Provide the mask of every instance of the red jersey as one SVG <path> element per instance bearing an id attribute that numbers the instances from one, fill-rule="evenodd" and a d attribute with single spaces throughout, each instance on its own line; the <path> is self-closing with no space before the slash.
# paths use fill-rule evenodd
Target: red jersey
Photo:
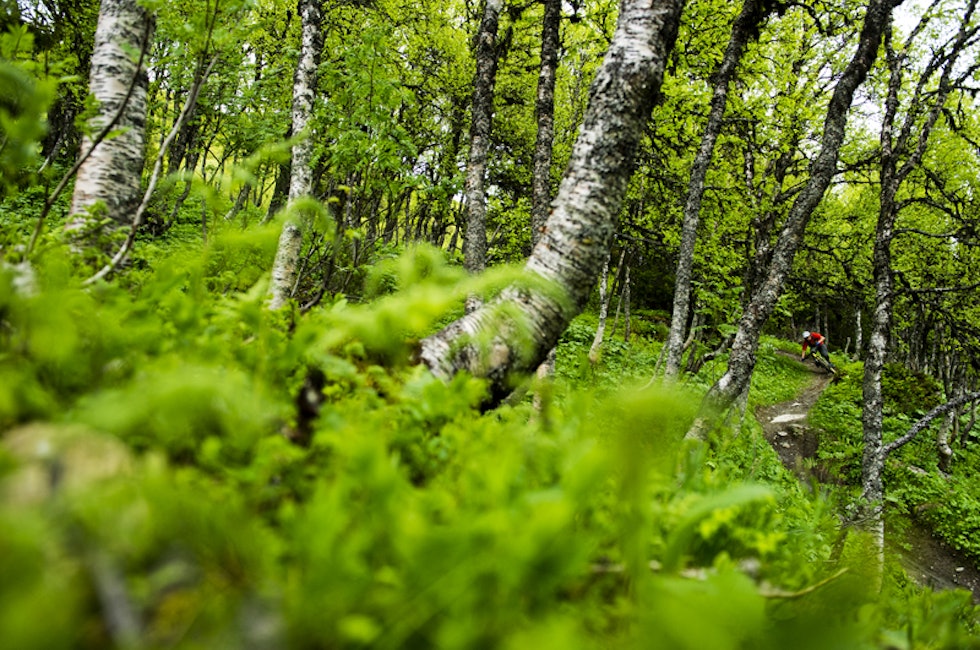
<path id="1" fill-rule="evenodd" d="M 825 337 L 817 332 L 811 332 L 809 337 L 803 338 L 802 349 L 802 354 L 805 355 L 808 348 L 821 344 L 825 342 Z"/>

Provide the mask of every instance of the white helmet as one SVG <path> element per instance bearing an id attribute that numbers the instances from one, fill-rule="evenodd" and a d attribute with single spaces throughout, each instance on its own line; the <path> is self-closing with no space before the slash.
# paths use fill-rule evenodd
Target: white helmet
<path id="1" fill-rule="evenodd" d="M 803 334 L 803 338 L 809 338 L 811 334 L 809 331 L 804 331 Z"/>

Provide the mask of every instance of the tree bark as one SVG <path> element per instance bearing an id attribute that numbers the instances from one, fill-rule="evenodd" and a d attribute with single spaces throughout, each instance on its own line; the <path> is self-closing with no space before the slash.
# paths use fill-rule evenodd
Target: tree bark
<path id="1" fill-rule="evenodd" d="M 954 422 L 958 416 L 958 412 L 954 409 L 947 412 L 945 416 L 938 432 L 936 442 L 939 455 L 939 461 L 938 466 L 941 471 L 948 472 L 953 458 L 954 452 L 950 444 L 950 433 L 953 429 Z"/>
<path id="2" fill-rule="evenodd" d="M 599 300 L 600 304 L 599 317 L 599 321 L 594 339 L 589 351 L 588 356 L 590 364 L 594 365 L 598 362 L 600 349 L 603 341 L 608 311 L 609 299 L 608 288 L 609 256 L 607 256 L 602 269 L 599 285 Z"/>
<path id="3" fill-rule="evenodd" d="M 685 329 L 689 313 L 694 251 L 708 168 L 712 158 L 715 144 L 722 128 L 729 86 L 746 46 L 767 13 L 762 0 L 745 0 L 741 11 L 734 23 L 728 45 L 722 59 L 714 73 L 714 87 L 707 121 L 705 125 L 699 149 L 692 165 L 683 217 L 682 232 L 676 272 L 675 289 L 670 328 L 667 341 L 665 376 L 675 378 L 680 369 Z"/>
<path id="4" fill-rule="evenodd" d="M 83 224 L 90 209 L 97 203 L 104 203 L 107 216 L 117 225 L 129 224 L 141 198 L 141 176 L 144 163 L 148 78 L 134 57 L 133 51 L 142 51 L 152 34 L 152 18 L 136 0 L 101 0 L 90 73 L 90 92 L 99 105 L 98 113 L 88 124 L 96 132 L 118 113 L 115 128 L 121 131 L 119 135 L 99 142 L 78 170 L 71 207 L 68 228 L 75 229 Z M 92 139 L 87 135 L 82 138 L 81 151 L 86 152 L 92 148 Z"/>
<path id="5" fill-rule="evenodd" d="M 885 457 L 912 440 L 926 428 L 938 417 L 950 412 L 956 413 L 958 408 L 964 405 L 973 403 L 974 408 L 980 400 L 980 391 L 966 392 L 951 400 L 932 409 L 915 423 L 902 437 L 883 447 L 883 456 Z"/>
<path id="6" fill-rule="evenodd" d="M 837 171 L 837 160 L 844 136 L 848 113 L 856 90 L 862 84 L 875 60 L 884 30 L 892 10 L 902 0 L 870 0 L 855 53 L 838 81 L 828 106 L 820 152 L 811 164 L 806 184 L 796 198 L 774 248 L 766 273 L 759 285 L 752 288 L 752 296 L 740 321 L 726 371 L 707 393 L 700 414 L 688 434 L 689 438 L 704 439 L 716 416 L 730 407 L 738 396 L 749 386 L 762 329 L 774 309 L 792 265 L 798 247 L 811 216 Z"/>
<path id="7" fill-rule="evenodd" d="M 624 341 L 628 344 L 631 338 L 631 293 L 630 266 L 627 264 L 624 271 L 623 294 L 624 330 Z"/>
<path id="8" fill-rule="evenodd" d="M 267 212 L 261 223 L 264 224 L 272 220 L 275 216 L 282 208 L 288 196 L 291 175 L 291 163 L 288 159 L 276 164 L 276 173 L 269 205 Z M 284 135 L 284 139 L 288 139 L 292 137 L 292 128 L 290 127 Z"/>
<path id="9" fill-rule="evenodd" d="M 542 23 L 542 40 L 536 102 L 536 114 L 537 132 L 533 162 L 531 228 L 531 246 L 536 245 L 547 221 L 551 203 L 551 173 L 554 133 L 554 97 L 560 40 L 561 0 L 544 0 L 544 13 Z M 554 347 L 535 372 L 540 384 L 553 376 L 556 358 Z M 542 407 L 540 387 L 535 393 L 534 404 L 539 411 Z"/>
<path id="10" fill-rule="evenodd" d="M 488 406 L 497 403 L 511 390 L 510 373 L 526 373 L 537 366 L 587 300 L 609 248 L 623 196 L 634 167 L 634 153 L 662 82 L 664 69 L 676 37 L 683 0 L 623 0 L 613 40 L 594 81 L 585 118 L 547 224 L 525 268 L 530 281 L 525 287 L 511 286 L 497 300 L 469 314 L 421 342 L 419 357 L 435 375 L 447 379 L 464 370 L 489 380 Z M 546 291 L 542 283 L 555 288 Z"/>
<path id="11" fill-rule="evenodd" d="M 494 88 L 498 62 L 497 47 L 497 36 L 499 16 L 504 0 L 485 0 L 484 13 L 477 33 L 475 50 L 476 72 L 474 77 L 471 114 L 470 147 L 465 184 L 467 211 L 463 248 L 465 269 L 471 273 L 481 273 L 485 268 L 487 247 L 485 182 L 487 155 L 489 151 L 493 112 Z M 479 301 L 472 297 L 467 302 L 467 311 L 471 311 L 478 307 Z"/>
<path id="12" fill-rule="evenodd" d="M 550 180 L 553 149 L 554 125 L 554 96 L 560 39 L 561 0 L 544 0 L 544 12 L 542 32 L 541 60 L 537 87 L 536 110 L 537 132 L 534 156 L 532 188 L 531 241 L 532 247 L 537 244 L 548 217 L 551 201 L 551 191 Z"/>
<path id="13" fill-rule="evenodd" d="M 855 306 L 855 358 L 860 359 L 863 352 L 863 336 L 862 313 L 863 306 L 859 300 Z"/>
<path id="14" fill-rule="evenodd" d="M 234 204 L 224 216 L 224 221 L 231 221 L 243 208 L 252 189 L 252 183 L 248 181 L 242 184 L 242 186 L 239 191 Z M 245 225 L 243 220 L 243 226 Z"/>
<path id="15" fill-rule="evenodd" d="M 322 13 L 320 0 L 300 0 L 299 7 L 302 23 L 301 50 L 294 78 L 292 113 L 292 133 L 300 135 L 300 140 L 293 145 L 289 191 L 290 202 L 312 192 L 312 171 L 311 166 L 313 142 L 305 130 L 312 115 L 316 83 L 316 71 L 320 50 Z M 270 292 L 269 309 L 276 310 L 282 308 L 290 298 L 297 279 L 297 273 L 302 247 L 302 231 L 299 223 L 291 218 L 284 221 L 273 266 Z"/>
<path id="16" fill-rule="evenodd" d="M 144 216 L 162 173 L 163 161 L 178 131 L 196 103 L 201 89 L 218 59 L 218 55 L 214 55 L 201 78 L 196 81 L 189 92 L 179 116 L 173 127 L 162 141 L 140 203 L 135 209 L 127 236 L 123 243 L 109 261 L 97 272 L 84 281 L 82 285 L 87 286 L 108 276 L 127 257 L 133 246 L 136 235 L 142 225 Z"/>

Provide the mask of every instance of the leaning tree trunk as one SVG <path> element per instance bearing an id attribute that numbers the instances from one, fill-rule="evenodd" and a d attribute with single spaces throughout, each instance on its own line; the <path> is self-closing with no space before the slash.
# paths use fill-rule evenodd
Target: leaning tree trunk
<path id="1" fill-rule="evenodd" d="M 688 433 L 688 437 L 703 439 L 717 415 L 729 408 L 740 394 L 748 388 L 755 362 L 761 331 L 776 305 L 809 219 L 836 173 L 839 151 L 843 141 L 849 109 L 856 91 L 865 79 L 876 58 L 882 35 L 892 10 L 902 0 L 870 0 L 856 50 L 836 86 L 828 106 L 820 152 L 811 164 L 807 183 L 796 198 L 775 246 L 765 275 L 756 287 L 740 321 L 726 371 L 706 394 L 701 413 Z"/>
<path id="2" fill-rule="evenodd" d="M 862 461 L 862 516 L 875 541 L 879 556 L 879 570 L 883 564 L 884 545 L 883 498 L 883 474 L 886 451 L 882 440 L 883 407 L 882 374 L 889 343 L 893 297 L 893 284 L 890 248 L 895 224 L 900 208 L 896 198 L 902 183 L 921 162 L 929 137 L 950 92 L 950 75 L 968 37 L 967 27 L 976 5 L 976 0 L 971 0 L 962 22 L 955 44 L 949 52 L 934 52 L 932 59 L 920 75 L 916 88 L 923 88 L 938 69 L 942 71 L 937 90 L 927 99 L 916 97 L 911 102 L 902 125 L 896 125 L 906 63 L 906 54 L 919 30 L 914 30 L 905 45 L 904 52 L 898 55 L 891 46 L 891 39 L 886 37 L 885 45 L 890 73 L 889 85 L 880 135 L 881 154 L 879 214 L 874 243 L 873 266 L 875 297 L 870 334 L 864 366 L 862 426 L 864 447 Z M 929 109 L 917 135 L 913 133 L 925 108 Z"/>
<path id="3" fill-rule="evenodd" d="M 465 184 L 465 193 L 467 209 L 466 226 L 463 248 L 465 269 L 471 273 L 479 273 L 485 269 L 487 248 L 485 179 L 487 156 L 489 150 L 493 111 L 494 89 L 498 61 L 497 42 L 498 21 L 504 0 L 486 0 L 484 12 L 478 31 L 475 50 L 476 66 L 471 113 L 470 147 Z M 480 303 L 474 298 L 467 300 L 467 311 L 473 311 Z"/>
<path id="4" fill-rule="evenodd" d="M 113 128 L 121 132 L 115 137 L 104 139 L 94 145 L 89 135 L 82 138 L 81 155 L 91 152 L 78 169 L 68 225 L 68 229 L 77 229 L 84 224 L 89 210 L 98 203 L 104 203 L 108 217 L 117 225 L 129 224 L 141 198 L 141 176 L 144 163 L 148 78 L 134 52 L 144 52 L 152 33 L 153 19 L 137 0 L 101 0 L 90 70 L 90 92 L 98 104 L 98 114 L 90 120 L 89 127 L 98 132 L 115 118 Z"/>
<path id="5" fill-rule="evenodd" d="M 689 314 L 694 250 L 708 168 L 712 159 L 714 147 L 722 128 L 729 86 L 747 44 L 768 12 L 762 0 L 745 0 L 742 9 L 733 26 L 729 42 L 723 57 L 714 74 L 715 81 L 708 118 L 703 132 L 700 146 L 692 165 L 683 217 L 681 241 L 677 266 L 673 307 L 667 345 L 665 372 L 666 377 L 675 377 L 680 369 L 686 323 Z"/>
<path id="6" fill-rule="evenodd" d="M 594 81 L 585 118 L 547 224 L 526 266 L 527 285 L 507 288 L 498 299 L 469 314 L 420 342 L 420 358 L 435 375 L 447 379 L 464 370 L 489 380 L 488 405 L 498 402 L 511 390 L 510 374 L 528 372 L 538 365 L 588 299 L 607 254 L 626 187 L 634 167 L 634 153 L 660 88 L 667 59 L 676 37 L 683 0 L 623 0 L 613 40 Z"/>
<path id="7" fill-rule="evenodd" d="M 305 131 L 312 115 L 316 80 L 316 71 L 320 47 L 321 13 L 321 0 L 300 0 L 299 8 L 302 22 L 302 38 L 300 54 L 294 78 L 292 114 L 292 133 L 302 137 L 293 145 L 289 191 L 289 197 L 291 201 L 312 192 L 312 171 L 311 166 L 313 142 Z M 290 217 L 284 221 L 272 272 L 269 308 L 275 310 L 284 306 L 289 299 L 297 279 L 297 273 L 302 247 L 302 231 L 299 223 Z"/>

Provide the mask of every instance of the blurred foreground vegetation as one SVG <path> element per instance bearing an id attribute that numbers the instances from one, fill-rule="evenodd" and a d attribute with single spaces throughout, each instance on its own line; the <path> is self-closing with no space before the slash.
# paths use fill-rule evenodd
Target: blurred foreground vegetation
<path id="1" fill-rule="evenodd" d="M 848 488 L 810 490 L 783 469 L 751 414 L 754 406 L 789 399 L 811 380 L 809 370 L 776 351 L 783 343 L 763 344 L 747 417 L 706 447 L 681 444 L 705 388 L 721 369 L 718 361 L 673 390 L 649 383 L 660 351 L 656 327 L 639 318 L 631 342 L 611 334 L 595 367 L 586 360 L 596 319 L 588 314 L 575 321 L 559 345 L 557 377 L 539 413 L 528 396 L 483 415 L 476 408 L 483 384 L 461 376 L 447 386 L 411 364 L 411 342 L 451 316 L 467 293 L 500 284 L 514 272 L 469 281 L 431 249 L 414 249 L 375 267 L 360 305 L 340 300 L 302 315 L 266 311 L 264 278 L 278 234 L 275 227 L 212 234 L 207 246 L 183 244 L 178 236 L 139 249 L 128 270 L 113 282 L 80 289 L 79 270 L 57 246 L 39 260 L 30 279 L 9 265 L 0 275 L 0 632 L 5 648 L 405 648 L 980 648 L 970 593 L 922 591 L 889 559 L 882 593 L 873 590 L 871 549 L 857 531 L 842 537 L 837 513 Z M 313 376 L 322 384 L 319 414 L 296 402 Z"/>

